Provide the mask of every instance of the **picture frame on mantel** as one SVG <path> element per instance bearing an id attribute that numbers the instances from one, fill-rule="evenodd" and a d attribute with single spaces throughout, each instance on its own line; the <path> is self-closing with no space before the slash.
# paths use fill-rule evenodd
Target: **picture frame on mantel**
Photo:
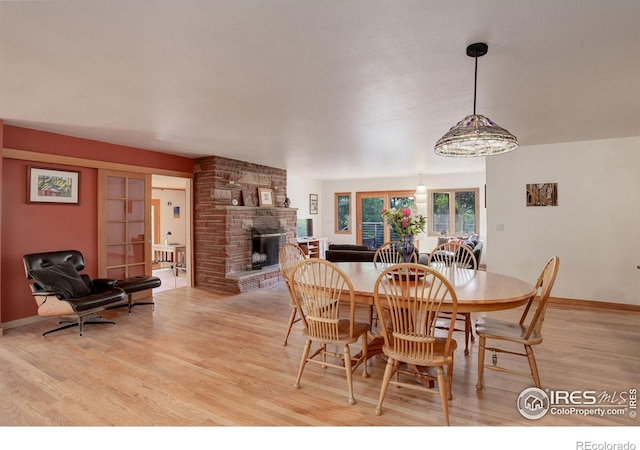
<path id="1" fill-rule="evenodd" d="M 247 190 L 243 190 L 242 192 L 243 206 L 248 207 L 253 207 L 254 205 L 254 201 L 252 192 Z"/>
<path id="2" fill-rule="evenodd" d="M 79 172 L 62 170 L 33 167 L 28 166 L 28 203 L 49 203 L 72 204 L 79 204 Z"/>
<path id="3" fill-rule="evenodd" d="M 312 214 L 318 214 L 318 195 L 316 194 L 310 194 L 309 199 L 309 213 Z"/>
<path id="4" fill-rule="evenodd" d="M 273 190 L 268 188 L 258 188 L 259 205 L 262 207 L 274 207 L 274 203 Z"/>

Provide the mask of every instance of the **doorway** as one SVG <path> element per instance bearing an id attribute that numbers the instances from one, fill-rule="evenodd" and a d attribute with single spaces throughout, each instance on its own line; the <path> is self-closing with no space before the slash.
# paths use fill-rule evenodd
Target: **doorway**
<path id="1" fill-rule="evenodd" d="M 192 242 L 191 205 L 191 179 L 185 178 L 160 175 L 152 175 L 151 188 L 151 231 L 153 275 L 159 277 L 162 281 L 162 285 L 153 292 L 169 290 L 192 285 L 191 254 Z"/>

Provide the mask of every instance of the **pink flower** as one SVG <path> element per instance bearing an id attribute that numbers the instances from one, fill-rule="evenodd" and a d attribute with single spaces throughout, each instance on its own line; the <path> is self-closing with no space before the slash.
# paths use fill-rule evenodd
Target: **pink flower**
<path id="1" fill-rule="evenodd" d="M 408 217 L 412 214 L 411 209 L 405 207 L 403 208 L 402 209 L 402 214 L 404 217 Z"/>
<path id="2" fill-rule="evenodd" d="M 408 225 L 409 220 L 406 218 L 402 220 L 402 227 L 406 228 Z"/>
<path id="3" fill-rule="evenodd" d="M 387 209 L 385 208 L 381 210 L 380 214 L 383 215 L 387 212 Z"/>

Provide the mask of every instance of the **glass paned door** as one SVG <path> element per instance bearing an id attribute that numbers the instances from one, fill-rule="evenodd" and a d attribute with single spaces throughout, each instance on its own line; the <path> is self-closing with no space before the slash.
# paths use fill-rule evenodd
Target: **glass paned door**
<path id="1" fill-rule="evenodd" d="M 384 196 L 377 194 L 357 193 L 357 203 L 358 241 L 361 245 L 365 245 L 371 249 L 376 249 L 382 245 L 385 241 L 383 219 L 380 213 L 384 206 L 385 199 Z"/>
<path id="2" fill-rule="evenodd" d="M 400 240 L 397 235 L 390 227 L 385 226 L 381 213 L 382 209 L 387 209 L 391 207 L 414 207 L 414 193 L 411 191 L 394 191 L 391 192 L 356 193 L 358 232 L 358 242 L 372 249 L 376 249 L 386 242 L 393 240 Z"/>
<path id="3" fill-rule="evenodd" d="M 100 261 L 99 268 L 101 277 L 119 279 L 143 275 L 151 273 L 151 256 L 149 239 L 150 235 L 150 210 L 149 206 L 151 192 L 149 175 L 101 170 L 99 176 L 99 218 L 100 238 L 99 249 Z"/>

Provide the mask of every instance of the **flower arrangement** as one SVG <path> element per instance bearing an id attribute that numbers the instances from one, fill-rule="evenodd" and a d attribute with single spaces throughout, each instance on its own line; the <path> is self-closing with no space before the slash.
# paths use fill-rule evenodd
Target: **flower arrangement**
<path id="1" fill-rule="evenodd" d="M 400 208 L 382 209 L 381 214 L 387 223 L 392 227 L 401 239 L 408 235 L 415 235 L 424 232 L 426 227 L 426 217 L 419 213 L 407 207 Z"/>

